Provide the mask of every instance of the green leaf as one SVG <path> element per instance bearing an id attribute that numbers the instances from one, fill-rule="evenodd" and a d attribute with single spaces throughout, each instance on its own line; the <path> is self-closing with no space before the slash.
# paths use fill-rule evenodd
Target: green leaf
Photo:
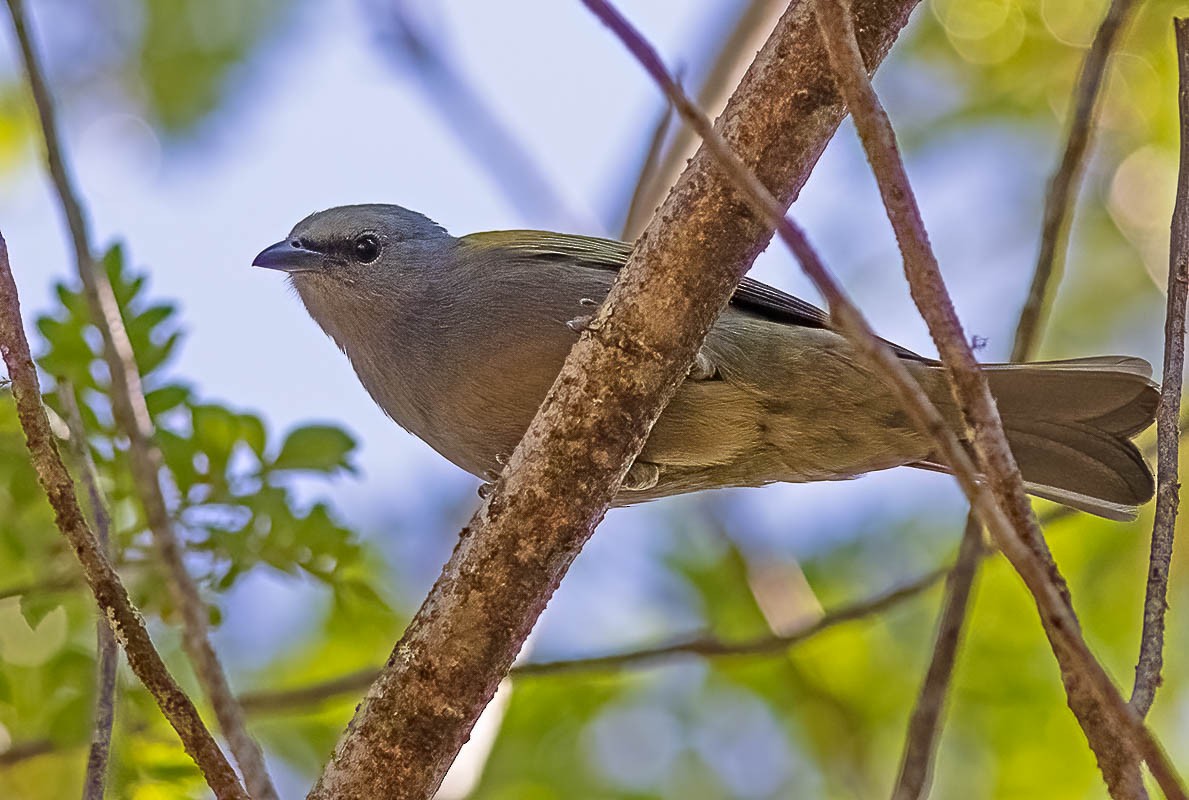
<path id="1" fill-rule="evenodd" d="M 338 469 L 355 471 L 348 458 L 357 445 L 354 439 L 340 427 L 312 425 L 295 429 L 287 437 L 278 455 L 271 466 L 275 470 L 302 470 L 322 472 L 332 472 Z"/>
<path id="2" fill-rule="evenodd" d="M 56 592 L 34 591 L 25 593 L 20 596 L 19 607 L 21 613 L 30 628 L 36 630 L 48 614 L 62 605 L 62 597 Z"/>
<path id="3" fill-rule="evenodd" d="M 192 395 L 192 390 L 184 384 L 170 384 L 146 393 L 146 401 L 150 414 L 155 417 L 180 406 L 188 401 Z"/>

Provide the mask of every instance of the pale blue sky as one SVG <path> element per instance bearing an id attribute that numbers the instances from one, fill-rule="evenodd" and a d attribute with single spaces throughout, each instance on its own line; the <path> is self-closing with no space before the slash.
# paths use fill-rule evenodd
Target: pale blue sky
<path id="1" fill-rule="evenodd" d="M 462 496 L 473 509 L 475 482 L 386 419 L 359 386 L 347 362 L 313 324 L 278 274 L 250 268 L 252 257 L 311 211 L 349 202 L 394 202 L 421 210 L 456 233 L 507 227 L 552 227 L 559 220 L 524 218 L 513 209 L 434 112 L 417 84 L 380 52 L 362 1 L 309 0 L 237 71 L 228 103 L 185 142 L 162 142 L 135 108 L 96 104 L 63 110 L 68 143 L 99 242 L 123 239 L 133 263 L 150 268 L 154 295 L 180 300 L 188 338 L 174 369 L 209 398 L 261 412 L 275 429 L 321 419 L 346 426 L 361 440 L 360 475 L 317 488 L 350 521 L 375 538 L 421 589 L 433 577 L 463 520 L 426 515 L 442 495 Z M 584 233 L 605 234 L 603 218 L 635 164 L 660 106 L 660 95 L 616 41 L 576 2 L 450 0 L 442 3 L 442 34 L 461 68 L 546 172 Z M 935 243 L 970 331 L 989 338 L 988 357 L 1004 355 L 1030 269 L 1035 230 L 1021 230 L 1020 219 L 1035 218 L 1052 145 L 996 131 L 963 132 L 961 159 L 946 142 L 915 155 L 909 164 Z M 907 297 L 893 240 L 850 126 L 845 124 L 793 211 L 885 336 L 930 353 L 928 338 Z M 845 483 L 739 491 L 732 502 L 742 535 L 762 550 L 805 556 L 840 536 L 879 527 L 872 522 L 942 507 L 957 524 L 962 510 L 949 478 L 900 470 Z M 665 504 L 613 513 L 550 609 L 551 616 L 584 613 L 585 625 L 547 627 L 556 646 L 595 650 L 675 624 L 672 616 L 649 614 L 655 549 L 672 543 L 649 532 Z M 50 301 L 49 285 L 72 270 L 57 211 L 38 164 L 32 159 L 0 186 L 0 217 L 29 318 Z M 688 63 L 730 18 L 730 0 L 623 1 L 620 8 L 653 40 L 670 63 Z M 880 79 L 893 116 L 927 113 L 946 101 L 948 87 L 892 58 Z M 762 257 L 753 274 L 811 299 L 816 295 L 778 244 Z M 277 601 L 253 606 L 282 634 L 300 623 L 286 590 L 265 580 L 250 586 Z M 416 540 L 387 541 L 383 522 L 397 517 L 425 527 Z M 592 606 L 589 599 L 610 589 L 625 602 Z M 1017 197 L 1019 215 L 995 212 L 1004 197 Z M 15 68 L 9 37 L 3 36 L 4 69 Z"/>

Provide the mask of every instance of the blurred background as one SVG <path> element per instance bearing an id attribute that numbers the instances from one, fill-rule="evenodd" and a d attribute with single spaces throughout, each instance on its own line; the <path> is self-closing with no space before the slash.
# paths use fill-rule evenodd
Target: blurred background
<path id="1" fill-rule="evenodd" d="M 544 228 L 628 239 L 640 230 L 694 148 L 643 71 L 579 3 L 376 0 L 37 0 L 29 3 L 80 188 L 122 299 L 176 486 L 176 517 L 189 539 L 233 685 L 241 692 L 311 686 L 381 665 L 478 504 L 477 483 L 383 417 L 278 274 L 248 267 L 254 255 L 310 212 L 344 203 L 393 202 L 422 211 L 456 234 L 498 228 Z M 615 670 L 523 676 L 502 696 L 443 795 L 484 799 L 886 797 L 894 780 L 907 720 L 932 645 L 938 588 L 779 653 L 727 660 L 686 657 Z M 951 479 L 900 469 L 848 482 L 716 492 L 611 512 L 542 617 L 525 658 L 539 662 L 624 652 L 696 634 L 733 640 L 794 629 L 828 610 L 906 582 L 953 559 L 965 510 Z M 909 171 L 959 311 L 987 361 L 1005 359 L 1037 251 L 1044 186 L 1057 161 L 1074 78 L 1107 3 L 1102 0 L 923 0 L 876 80 L 907 151 Z M 1124 352 L 1160 362 L 1168 232 L 1176 175 L 1176 83 L 1170 16 L 1189 10 L 1184 0 L 1143 2 L 1114 58 L 1063 278 L 1040 350 L 1044 358 Z M 0 413 L 0 797 L 54 798 L 78 794 L 86 752 L 94 668 L 92 606 L 53 530 L 6 400 Z M 1065 704 L 1058 673 L 1025 590 L 999 557 L 981 574 L 940 753 L 934 797 L 1102 797 L 1094 760 Z M 181 681 L 193 689 L 161 578 L 151 562 L 103 395 L 106 381 L 79 298 L 61 217 L 41 165 L 37 127 L 8 24 L 0 36 L 0 220 L 47 385 L 69 376 L 80 390 L 114 508 L 123 571 Z M 792 211 L 883 335 L 925 354 L 934 350 L 907 295 L 893 238 L 850 122 L 844 123 Z M 1129 686 L 1138 643 L 1151 517 L 1127 525 L 1070 515 L 1047 529 L 1091 644 L 1120 684 Z M 716 114 L 784 8 L 774 0 L 621 0 L 619 7 L 645 32 L 707 110 Z M 122 672 L 110 794 L 139 799 L 206 796 L 203 782 L 135 680 Z M 357 688 L 254 709 L 250 718 L 285 798 L 304 796 L 363 691 Z M 1189 592 L 1181 561 L 1174 562 L 1165 676 L 1151 720 L 1176 762 L 1189 763 L 1189 629 L 1183 619 Z M 818 299 L 787 252 L 774 245 L 751 274 L 813 301 Z"/>

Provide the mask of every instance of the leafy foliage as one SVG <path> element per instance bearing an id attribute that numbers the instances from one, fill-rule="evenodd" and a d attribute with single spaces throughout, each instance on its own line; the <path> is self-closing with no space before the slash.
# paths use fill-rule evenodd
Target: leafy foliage
<path id="1" fill-rule="evenodd" d="M 218 599 L 248 575 L 264 571 L 324 587 L 332 598 L 361 598 L 382 617 L 392 615 L 373 582 L 377 561 L 353 532 L 342 526 L 325 502 L 301 502 L 293 489 L 293 479 L 324 479 L 352 471 L 353 438 L 341 429 L 323 425 L 300 426 L 281 438 L 270 436 L 260 416 L 199 399 L 193 388 L 171 375 L 168 366 L 183 338 L 175 304 L 156 301 L 149 295 L 147 277 L 128 268 L 123 248 L 112 247 L 100 264 L 112 282 L 143 379 L 149 408 L 167 469 L 173 518 L 194 556 L 191 563 L 211 601 L 212 620 L 221 619 Z M 78 579 L 73 555 L 63 547 L 27 459 L 11 402 L 0 407 L 0 570 L 5 576 L 0 617 L 0 721 L 12 735 L 29 740 L 44 738 L 73 749 L 88 739 L 93 668 L 93 605 Z M 114 552 L 135 599 L 143 611 L 173 622 L 169 591 L 157 567 L 129 468 L 125 444 L 114 428 L 101 342 L 80 287 L 63 282 L 56 286 L 57 308 L 36 321 L 44 342 L 38 365 L 57 382 L 46 402 L 61 415 L 59 393 L 74 390 L 112 512 Z M 129 785 L 144 781 L 199 787 L 192 762 L 173 746 L 172 734 L 161 730 L 160 714 L 135 685 L 119 713 L 134 735 L 122 751 L 130 760 L 117 772 Z"/>

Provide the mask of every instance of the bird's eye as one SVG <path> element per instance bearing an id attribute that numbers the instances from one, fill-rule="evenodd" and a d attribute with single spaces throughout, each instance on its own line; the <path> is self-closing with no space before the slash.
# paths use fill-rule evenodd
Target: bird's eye
<path id="1" fill-rule="evenodd" d="M 378 238 L 373 234 L 368 233 L 360 236 L 355 239 L 353 245 L 353 250 L 355 258 L 358 262 L 365 264 L 369 264 L 375 261 L 378 257 L 380 250 L 380 244 Z"/>

